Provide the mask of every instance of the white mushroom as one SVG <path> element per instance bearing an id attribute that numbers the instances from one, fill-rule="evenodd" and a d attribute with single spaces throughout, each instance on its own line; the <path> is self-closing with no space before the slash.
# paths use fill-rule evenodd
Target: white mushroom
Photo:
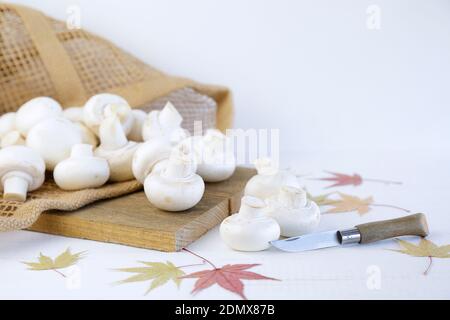
<path id="1" fill-rule="evenodd" d="M 13 131 L 11 131 L 5 135 L 1 138 L 1 142 L 0 144 L 1 148 L 4 148 L 9 146 L 20 145 L 25 145 L 25 140 L 19 131 L 15 130 Z"/>
<path id="2" fill-rule="evenodd" d="M 62 109 L 59 103 L 53 99 L 48 97 L 39 97 L 29 101 L 20 107 L 16 114 L 16 128 L 22 135 L 26 137 L 33 126 L 37 125 L 40 122 L 50 118 L 62 117 Z"/>
<path id="3" fill-rule="evenodd" d="M 82 143 L 82 137 L 78 128 L 70 121 L 62 117 L 60 118 L 52 118 L 43 121 L 36 125 L 30 130 L 26 139 L 26 145 L 39 153 L 46 163 L 47 170 L 53 170 L 58 163 L 70 156 L 71 149 L 74 145 Z"/>
<path id="4" fill-rule="evenodd" d="M 100 145 L 94 152 L 96 156 L 106 159 L 108 161 L 110 168 L 110 180 L 115 182 L 126 181 L 134 179 L 132 168 L 132 162 L 133 156 L 138 146 L 139 145 L 135 142 L 128 141 L 124 132 L 121 124 L 117 115 L 113 113 L 105 118 L 102 122 L 99 129 L 100 139 Z"/>
<path id="5" fill-rule="evenodd" d="M 196 169 L 195 161 L 194 157 L 187 148 L 181 146 L 173 150 L 168 161 L 163 169 L 153 172 L 145 179 L 144 186 L 145 193 L 149 201 L 156 207 L 163 210 L 175 212 L 189 209 L 195 206 L 201 199 L 204 193 L 205 185 L 201 177 L 195 173 Z"/>
<path id="6" fill-rule="evenodd" d="M 164 138 L 174 146 L 189 136 L 187 130 L 183 129 L 181 125 L 183 118 L 172 104 L 169 101 L 161 111 L 153 111 L 149 113 L 143 126 L 142 133 L 144 141 L 148 141 L 152 139 L 159 139 Z"/>
<path id="7" fill-rule="evenodd" d="M 132 111 L 134 119 L 134 123 L 130 132 L 127 136 L 129 140 L 137 142 L 142 142 L 143 140 L 144 142 L 142 133 L 143 129 L 143 126 L 147 118 L 147 113 L 142 110 L 134 109 Z"/>
<path id="8" fill-rule="evenodd" d="M 30 148 L 23 146 L 11 146 L 0 150 L 0 170 L 1 188 L 3 191 L 3 199 L 14 201 L 25 201 L 27 196 L 27 192 L 38 189 L 43 183 L 45 178 L 45 165 L 44 161 L 38 153 Z"/>
<path id="9" fill-rule="evenodd" d="M 93 147 L 97 147 L 99 143 L 99 140 L 95 133 L 82 123 L 80 122 L 74 122 L 74 124 L 78 129 L 80 132 L 82 139 L 82 143 L 92 145 Z"/>
<path id="10" fill-rule="evenodd" d="M 251 178 L 248 182 L 245 188 L 245 195 L 257 197 L 264 200 L 279 193 L 281 187 L 286 186 L 290 186 L 300 188 L 300 186 L 297 177 L 293 174 L 285 170 L 280 170 L 272 164 L 272 160 L 265 158 L 256 160 L 255 165 L 258 174 Z"/>
<path id="11" fill-rule="evenodd" d="M 83 121 L 85 125 L 98 135 L 99 135 L 99 129 L 100 125 L 105 118 L 112 113 L 116 113 L 125 132 L 127 135 L 131 130 L 133 125 L 134 119 L 131 108 L 126 100 L 119 96 L 113 94 L 103 93 L 104 94 L 99 94 L 92 97 L 88 100 L 83 109 Z"/>
<path id="12" fill-rule="evenodd" d="M 153 139 L 141 144 L 137 149 L 133 157 L 132 166 L 133 175 L 137 180 L 143 184 L 147 176 L 157 167 L 164 167 L 163 162 L 167 161 L 171 153 L 172 148 L 165 140 L 159 139 Z"/>
<path id="13" fill-rule="evenodd" d="M 266 249 L 270 246 L 269 242 L 279 239 L 280 233 L 280 228 L 277 222 L 273 219 L 264 215 L 265 202 L 260 199 L 249 196 L 242 197 L 240 212 L 225 219 L 220 226 L 220 234 L 223 241 L 230 247 L 235 250 L 242 251 L 261 251 Z"/>
<path id="14" fill-rule="evenodd" d="M 206 182 L 217 182 L 226 180 L 231 177 L 235 170 L 236 166 L 236 162 L 229 138 L 227 138 L 224 134 L 217 130 L 208 130 L 203 137 L 193 137 L 186 139 L 186 141 L 181 143 L 192 143 L 198 163 L 197 172 Z"/>
<path id="15" fill-rule="evenodd" d="M 14 131 L 16 127 L 15 125 L 16 117 L 16 113 L 14 112 L 4 113 L 0 118 L 0 138 L 4 137 L 5 135 L 11 131 Z"/>
<path id="16" fill-rule="evenodd" d="M 312 232 L 319 225 L 321 214 L 318 205 L 314 202 L 307 199 L 307 194 L 303 189 L 291 187 L 282 187 L 279 194 L 266 200 L 267 204 L 265 211 L 268 216 L 274 218 L 280 226 L 282 235 L 286 237 L 293 237 L 303 235 Z"/>
<path id="17" fill-rule="evenodd" d="M 63 110 L 63 116 L 67 119 L 73 122 L 78 122 L 83 123 L 84 119 L 83 118 L 83 107 L 70 107 Z"/>
<path id="18" fill-rule="evenodd" d="M 71 154 L 69 158 L 59 163 L 55 168 L 53 174 L 56 183 L 62 190 L 79 190 L 99 187 L 103 185 L 108 181 L 110 173 L 108 162 L 104 158 L 94 157 L 92 145 L 86 144 L 77 144 L 72 147 Z"/>
<path id="19" fill-rule="evenodd" d="M 82 144 L 89 144 L 94 147 L 98 147 L 99 141 L 96 134 L 84 124 L 83 113 L 83 107 L 71 107 L 63 110 L 64 119 L 65 118 L 73 122 L 75 126 L 79 129 L 82 137 Z"/>

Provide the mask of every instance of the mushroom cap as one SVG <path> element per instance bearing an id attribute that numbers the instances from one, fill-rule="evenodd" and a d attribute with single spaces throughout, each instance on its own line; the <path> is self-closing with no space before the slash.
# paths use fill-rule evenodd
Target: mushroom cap
<path id="1" fill-rule="evenodd" d="M 314 201 L 308 201 L 306 206 L 298 208 L 275 207 L 269 206 L 267 209 L 267 215 L 275 219 L 281 227 L 281 235 L 287 237 L 294 237 L 304 235 L 313 232 L 319 225 L 321 217 L 320 208 Z"/>
<path id="2" fill-rule="evenodd" d="M 241 208 L 240 212 L 229 217 L 223 221 L 220 227 L 220 234 L 224 242 L 230 247 L 235 250 L 242 251 L 261 251 L 266 249 L 270 246 L 269 242 L 278 239 L 280 235 L 280 228 L 277 222 L 272 218 L 263 215 L 264 202 L 260 199 L 252 197 L 244 197 L 242 200 Z"/>
<path id="3" fill-rule="evenodd" d="M 126 181 L 131 180 L 134 178 L 132 170 L 132 162 L 133 156 L 138 146 L 137 142 L 128 141 L 116 112 L 112 112 L 111 114 L 107 114 L 103 120 L 99 128 L 100 141 L 101 141 L 99 148 L 96 148 L 95 155 L 103 158 L 108 161 L 110 168 L 110 181 Z"/>
<path id="4" fill-rule="evenodd" d="M 263 157 L 265 158 L 260 158 L 255 160 L 254 164 L 258 174 L 261 175 L 272 175 L 276 174 L 279 170 L 278 166 L 274 164 L 274 163 L 271 158 Z"/>
<path id="5" fill-rule="evenodd" d="M 280 228 L 278 224 L 274 219 L 260 218 L 253 220 L 243 220 L 236 214 L 229 217 L 223 221 L 220 227 L 220 234 L 224 242 L 231 248 L 238 251 L 260 251 L 268 249 L 270 246 L 270 242 L 278 239 L 280 235 Z"/>
<path id="6" fill-rule="evenodd" d="M 264 200 L 272 196 L 277 195 L 280 191 L 281 187 L 286 186 L 300 188 L 299 182 L 296 176 L 288 171 L 284 170 L 280 170 L 270 174 L 258 174 L 254 176 L 247 182 L 244 193 L 246 195 L 252 196 L 260 198 Z"/>
<path id="7" fill-rule="evenodd" d="M 126 145 L 118 149 L 113 150 L 104 148 L 101 144 L 94 152 L 95 156 L 100 157 L 107 160 L 110 168 L 110 181 L 117 182 L 126 181 L 134 179 L 132 168 L 132 163 L 134 154 L 139 146 L 136 142 L 129 141 Z"/>
<path id="8" fill-rule="evenodd" d="M 197 167 L 197 173 L 207 182 L 219 182 L 224 181 L 228 179 L 232 176 L 235 171 L 236 165 L 234 157 L 225 160 L 224 162 L 219 161 L 214 163 L 208 162 L 200 162 Z"/>
<path id="9" fill-rule="evenodd" d="M 143 125 L 142 130 L 142 134 L 144 141 L 147 141 L 152 139 L 156 139 L 164 136 L 164 131 L 159 121 L 159 117 L 160 111 L 156 110 L 148 113 L 147 117 Z"/>
<path id="10" fill-rule="evenodd" d="M 86 126 L 83 123 L 79 122 L 74 122 L 73 124 L 79 129 L 82 139 L 82 143 L 92 145 L 93 147 L 97 147 L 99 143 L 99 139 L 98 138 L 93 131 L 92 131 Z"/>
<path id="11" fill-rule="evenodd" d="M 139 182 L 144 183 L 145 179 L 152 171 L 155 165 L 161 161 L 169 158 L 172 149 L 170 145 L 164 140 L 158 139 L 153 139 L 141 144 L 137 149 L 133 157 L 132 164 L 132 170 L 134 176 Z"/>
<path id="12" fill-rule="evenodd" d="M 53 175 L 56 183 L 62 190 L 79 190 L 99 187 L 105 184 L 109 179 L 110 171 L 108 163 L 105 159 L 93 156 L 91 145 L 75 145 L 72 149 L 72 153 L 71 157 L 58 163 L 54 170 Z M 74 150 L 78 148 L 86 148 L 87 152 L 85 154 L 75 155 Z"/>
<path id="13" fill-rule="evenodd" d="M 146 177 L 144 184 L 144 191 L 149 201 L 156 207 L 162 210 L 173 212 L 185 211 L 195 206 L 200 201 L 203 196 L 205 188 L 205 185 L 201 177 L 196 174 L 194 174 L 187 178 L 175 180 L 165 176 L 161 172 L 157 173 L 156 172 Z"/>
<path id="14" fill-rule="evenodd" d="M 183 119 L 181 115 L 178 111 L 170 101 L 169 100 L 161 111 L 160 110 L 159 117 L 159 122 L 163 128 L 169 129 L 174 128 L 178 128 L 181 126 Z"/>
<path id="15" fill-rule="evenodd" d="M 0 138 L 1 138 L 11 131 L 14 131 L 16 127 L 15 123 L 16 119 L 16 113 L 14 112 L 4 113 L 0 118 Z"/>
<path id="16" fill-rule="evenodd" d="M 148 141 L 152 139 L 158 139 L 165 138 L 174 146 L 189 136 L 189 132 L 181 127 L 182 117 L 174 106 L 169 101 L 164 108 L 160 112 L 159 110 L 151 111 L 148 115 L 143 125 L 142 134 L 144 141 Z"/>
<path id="17" fill-rule="evenodd" d="M 236 166 L 236 161 L 230 141 L 224 134 L 217 130 L 208 130 L 206 134 L 202 137 L 197 137 L 189 139 L 194 146 L 196 156 L 198 165 L 197 172 L 206 182 L 217 182 L 226 180 L 234 173 Z"/>
<path id="18" fill-rule="evenodd" d="M 119 115 L 121 123 L 126 134 L 128 134 L 131 130 L 133 125 L 134 119 L 131 109 L 127 101 L 123 98 L 117 95 L 107 93 L 103 93 L 94 96 L 89 99 L 86 103 L 83 109 L 83 118 L 85 125 L 98 135 L 99 127 L 104 118 L 106 117 L 105 112 L 108 106 L 114 105 L 115 106 L 120 106 L 122 110 Z"/>
<path id="19" fill-rule="evenodd" d="M 60 104 L 55 100 L 51 98 L 47 97 L 39 97 L 31 100 L 26 103 L 19 108 L 16 114 L 16 129 L 24 136 L 26 136 L 33 126 L 37 125 L 40 122 L 50 118 L 61 117 L 62 115 L 62 109 Z"/>
<path id="20" fill-rule="evenodd" d="M 63 116 L 67 119 L 73 122 L 79 122 L 83 123 L 83 107 L 70 107 L 63 110 Z"/>
<path id="21" fill-rule="evenodd" d="M 10 146 L 0 150 L 0 179 L 3 179 L 5 175 L 16 172 L 28 174 L 31 179 L 28 186 L 28 191 L 32 191 L 38 189 L 43 184 L 45 177 L 45 163 L 41 156 L 34 150 L 25 146 Z M 0 186 L 3 191 L 3 183 Z"/>
<path id="22" fill-rule="evenodd" d="M 19 131 L 15 130 L 13 131 L 11 131 L 5 135 L 1 138 L 1 142 L 0 144 L 1 148 L 4 148 L 9 146 L 18 145 L 25 145 L 25 141 L 23 137 L 20 133 Z"/>
<path id="23" fill-rule="evenodd" d="M 300 188 L 283 186 L 278 195 L 266 199 L 267 205 L 265 209 L 265 213 L 276 220 L 279 224 L 281 229 L 281 234 L 284 236 L 291 237 L 303 235 L 311 232 L 318 226 L 321 217 L 320 210 L 316 203 L 308 200 L 306 191 Z"/>
<path id="24" fill-rule="evenodd" d="M 127 137 L 129 140 L 137 142 L 141 142 L 143 141 L 143 137 L 142 133 L 143 129 L 143 126 L 147 117 L 147 113 L 142 110 L 134 109 L 132 111 L 134 119 L 134 123 Z"/>
<path id="25" fill-rule="evenodd" d="M 26 140 L 26 145 L 37 151 L 41 155 L 45 162 L 48 170 L 53 170 L 58 163 L 66 159 L 70 156 L 71 149 L 74 145 L 82 143 L 82 137 L 79 129 L 70 121 L 64 118 L 50 118 L 39 123 L 30 130 Z"/>

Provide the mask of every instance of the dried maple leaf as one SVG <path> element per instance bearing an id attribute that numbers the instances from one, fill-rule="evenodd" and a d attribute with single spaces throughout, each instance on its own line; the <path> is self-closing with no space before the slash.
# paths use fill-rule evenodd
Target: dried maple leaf
<path id="1" fill-rule="evenodd" d="M 333 208 L 324 213 L 338 213 L 351 212 L 355 211 L 362 215 L 363 215 L 370 211 L 372 206 L 376 206 L 393 208 L 407 212 L 409 212 L 409 210 L 399 207 L 391 205 L 382 204 L 378 204 L 374 203 L 373 197 L 364 198 L 360 198 L 356 196 L 353 196 L 338 192 L 340 199 L 331 202 L 325 205 L 333 206 Z"/>
<path id="2" fill-rule="evenodd" d="M 116 284 L 122 284 L 136 282 L 140 282 L 152 280 L 151 284 L 149 288 L 145 294 L 147 294 L 152 290 L 165 284 L 171 280 L 178 286 L 179 286 L 181 282 L 181 278 L 179 278 L 185 274 L 179 267 L 177 267 L 172 263 L 168 261 L 166 263 L 154 262 L 139 262 L 147 266 L 145 267 L 129 268 L 125 268 L 117 269 L 117 271 L 132 273 L 136 273 L 137 274 L 123 280 L 116 282 Z"/>
<path id="3" fill-rule="evenodd" d="M 65 277 L 65 275 L 56 270 L 66 268 L 76 264 L 83 256 L 85 252 L 81 252 L 72 254 L 69 247 L 68 249 L 58 256 L 53 260 L 53 259 L 40 253 L 40 255 L 38 258 L 38 262 L 22 262 L 29 267 L 29 270 L 39 271 L 48 270 L 53 270 Z"/>
<path id="4" fill-rule="evenodd" d="M 333 193 L 329 193 L 316 196 L 313 196 L 309 193 L 307 193 L 307 195 L 308 199 L 314 202 L 319 206 L 324 206 L 332 204 L 337 201 L 329 198 L 334 192 Z"/>
<path id="5" fill-rule="evenodd" d="M 387 184 L 401 184 L 401 182 L 382 180 L 378 179 L 374 179 L 362 178 L 361 175 L 355 173 L 352 175 L 343 174 L 339 173 L 326 171 L 328 173 L 334 176 L 328 177 L 316 179 L 316 180 L 327 181 L 332 181 L 336 183 L 326 187 L 327 188 L 335 187 L 340 186 L 345 186 L 349 185 L 358 186 L 362 184 L 365 181 L 379 182 Z"/>
<path id="6" fill-rule="evenodd" d="M 328 188 L 339 186 L 352 185 L 357 186 L 362 184 L 363 180 L 361 176 L 357 174 L 349 175 L 338 173 L 325 171 L 328 173 L 332 175 L 333 175 L 333 177 L 321 178 L 317 180 L 328 181 L 334 181 L 335 183 L 327 187 Z"/>
<path id="7" fill-rule="evenodd" d="M 335 207 L 325 212 L 328 213 L 337 213 L 357 211 L 361 215 L 362 215 L 370 211 L 370 206 L 373 202 L 373 198 L 369 197 L 364 199 L 354 196 L 346 195 L 348 194 L 339 193 L 341 199 L 335 201 L 330 205 Z"/>
<path id="8" fill-rule="evenodd" d="M 417 257 L 429 257 L 429 264 L 427 268 L 424 273 L 424 275 L 427 275 L 431 267 L 432 263 L 432 258 L 450 258 L 450 245 L 438 246 L 432 242 L 422 238 L 418 245 L 416 245 L 406 241 L 397 239 L 397 243 L 403 248 L 399 250 L 391 249 L 389 250 L 393 251 L 398 252 L 412 256 Z"/>
<path id="9" fill-rule="evenodd" d="M 242 299 L 247 299 L 244 293 L 244 283 L 240 280 L 272 280 L 279 281 L 276 279 L 268 277 L 253 272 L 245 271 L 259 265 L 257 264 L 238 264 L 234 265 L 226 265 L 220 268 L 215 268 L 211 270 L 206 270 L 192 273 L 182 277 L 183 279 L 190 278 L 198 278 L 192 291 L 194 294 L 211 286 L 216 284 L 229 291 L 238 294 Z"/>

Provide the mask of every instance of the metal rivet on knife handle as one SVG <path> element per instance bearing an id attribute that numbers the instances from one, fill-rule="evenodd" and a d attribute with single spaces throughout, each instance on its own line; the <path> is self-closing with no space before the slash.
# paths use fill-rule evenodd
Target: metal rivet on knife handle
<path id="1" fill-rule="evenodd" d="M 360 243 L 363 244 L 397 237 L 410 235 L 411 236 L 417 236 L 426 237 L 429 233 L 428 226 L 425 215 L 421 213 L 416 214 L 396 219 L 382 221 L 363 224 L 356 226 L 356 229 L 359 230 L 361 237 Z"/>

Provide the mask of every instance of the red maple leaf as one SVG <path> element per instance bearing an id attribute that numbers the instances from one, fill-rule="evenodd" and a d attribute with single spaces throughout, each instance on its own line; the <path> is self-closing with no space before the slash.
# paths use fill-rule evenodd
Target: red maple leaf
<path id="1" fill-rule="evenodd" d="M 220 268 L 215 268 L 211 270 L 198 271 L 180 278 L 197 278 L 194 288 L 191 292 L 194 294 L 211 286 L 216 284 L 229 291 L 237 294 L 244 299 L 247 299 L 243 292 L 244 290 L 244 283 L 240 280 L 273 280 L 278 281 L 280 280 L 268 277 L 246 270 L 260 265 L 256 264 L 237 264 L 233 265 L 226 265 Z"/>
<path id="2" fill-rule="evenodd" d="M 370 179 L 361 177 L 360 175 L 355 173 L 352 175 L 343 174 L 329 171 L 324 171 L 334 176 L 330 177 L 320 178 L 314 180 L 328 181 L 332 181 L 336 183 L 326 187 L 327 188 L 350 185 L 357 186 L 361 185 L 364 181 L 377 182 L 387 184 L 398 184 L 399 186 L 402 182 L 377 179 Z"/>
<path id="3" fill-rule="evenodd" d="M 338 173 L 326 171 L 328 173 L 333 175 L 333 177 L 321 178 L 317 180 L 328 181 L 334 181 L 335 183 L 326 187 L 329 188 L 339 186 L 352 185 L 357 186 L 362 184 L 363 180 L 361 176 L 357 174 L 349 175 Z"/>

